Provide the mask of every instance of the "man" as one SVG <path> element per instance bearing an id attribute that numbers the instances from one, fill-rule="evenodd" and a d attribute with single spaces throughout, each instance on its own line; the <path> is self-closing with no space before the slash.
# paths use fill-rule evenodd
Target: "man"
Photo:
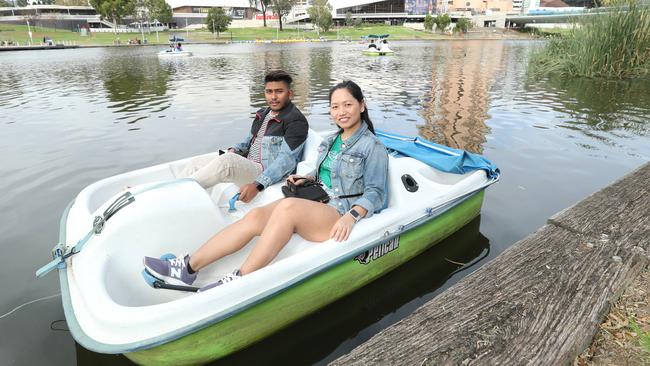
<path id="1" fill-rule="evenodd" d="M 232 182 L 240 187 L 240 201 L 249 202 L 261 191 L 294 171 L 298 162 L 301 158 L 308 132 L 308 123 L 305 117 L 291 101 L 293 94 L 291 89 L 292 77 L 285 72 L 280 70 L 269 72 L 264 78 L 264 92 L 268 107 L 261 109 L 257 112 L 250 131 L 246 139 L 228 150 L 228 152 L 217 157 L 201 157 L 193 159 L 179 176 L 194 178 L 203 188 L 209 188 L 219 183 Z"/>

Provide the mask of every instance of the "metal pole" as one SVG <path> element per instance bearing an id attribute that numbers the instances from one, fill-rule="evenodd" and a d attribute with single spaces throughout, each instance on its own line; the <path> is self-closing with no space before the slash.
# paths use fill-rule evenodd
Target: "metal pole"
<path id="1" fill-rule="evenodd" d="M 144 44 L 145 37 L 144 36 L 144 32 L 142 18 L 140 24 L 141 32 L 142 40 L 141 44 Z"/>
<path id="2" fill-rule="evenodd" d="M 30 46 L 31 44 L 32 43 L 33 43 L 32 33 L 29 21 L 27 18 L 26 23 L 27 21 L 28 31 L 28 35 L 30 39 Z"/>
<path id="3" fill-rule="evenodd" d="M 185 20 L 186 20 L 186 38 L 189 38 L 189 34 L 188 23 L 187 17 Z M 187 42 L 187 39 L 186 40 Z"/>
<path id="4" fill-rule="evenodd" d="M 212 26 L 213 40 L 216 40 L 215 35 L 215 30 L 214 21 L 214 17 L 212 20 Z"/>

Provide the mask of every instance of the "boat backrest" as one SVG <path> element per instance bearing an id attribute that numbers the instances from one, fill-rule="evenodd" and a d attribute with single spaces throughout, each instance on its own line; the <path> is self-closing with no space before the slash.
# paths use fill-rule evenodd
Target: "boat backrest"
<path id="1" fill-rule="evenodd" d="M 316 161 L 318 157 L 318 147 L 324 138 L 319 133 L 309 128 L 308 134 L 303 153 L 302 160 L 298 163 L 297 170 L 297 174 L 303 175 L 308 173 L 312 171 L 315 167 Z"/>

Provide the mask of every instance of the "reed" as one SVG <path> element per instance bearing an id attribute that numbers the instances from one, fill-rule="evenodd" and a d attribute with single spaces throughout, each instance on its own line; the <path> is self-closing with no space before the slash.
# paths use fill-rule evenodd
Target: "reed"
<path id="1" fill-rule="evenodd" d="M 619 4 L 616 11 L 590 16 L 579 23 L 566 35 L 550 39 L 545 47 L 532 56 L 532 73 L 538 75 L 559 74 L 563 76 L 576 76 L 618 78 L 641 77 L 650 75 L 650 7 L 637 2 L 628 0 L 623 4 Z"/>

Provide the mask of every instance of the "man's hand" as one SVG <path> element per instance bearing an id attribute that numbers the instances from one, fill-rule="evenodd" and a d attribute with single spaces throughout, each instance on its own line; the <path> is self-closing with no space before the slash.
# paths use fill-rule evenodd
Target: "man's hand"
<path id="1" fill-rule="evenodd" d="M 259 191 L 257 189 L 257 183 L 254 182 L 241 186 L 239 191 L 240 195 L 239 199 L 243 202 L 246 203 L 250 202 L 257 195 Z"/>

